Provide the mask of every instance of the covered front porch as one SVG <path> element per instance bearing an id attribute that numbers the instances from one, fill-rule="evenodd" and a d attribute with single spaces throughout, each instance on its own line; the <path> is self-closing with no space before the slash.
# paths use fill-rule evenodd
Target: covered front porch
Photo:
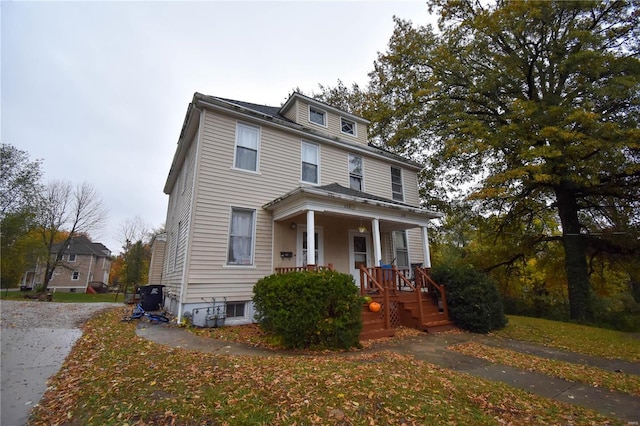
<path id="1" fill-rule="evenodd" d="M 301 187 L 265 205 L 265 209 L 273 213 L 273 262 L 275 271 L 279 273 L 328 268 L 352 275 L 363 296 L 367 295 L 382 304 L 382 311 L 371 316 L 367 308 L 363 307 L 364 333 L 375 328 L 376 333 L 362 338 L 380 337 L 393 334 L 393 329 L 403 325 L 427 330 L 426 313 L 437 315 L 439 321 L 448 321 L 444 289 L 431 281 L 429 274 L 431 264 L 427 223 L 432 219 L 442 217 L 439 213 L 332 184 L 322 187 Z M 415 312 L 417 319 L 410 320 Z"/>

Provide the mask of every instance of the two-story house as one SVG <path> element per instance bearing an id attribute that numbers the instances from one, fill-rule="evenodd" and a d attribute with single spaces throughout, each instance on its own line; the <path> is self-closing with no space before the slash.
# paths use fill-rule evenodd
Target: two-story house
<path id="1" fill-rule="evenodd" d="M 169 197 L 166 225 L 167 236 L 162 279 L 166 293 L 165 307 L 178 317 L 210 305 L 213 300 L 226 306 L 227 324 L 249 323 L 255 317 L 251 301 L 253 285 L 260 279 L 277 271 L 312 265 L 330 265 L 338 271 L 352 274 L 357 285 L 364 276 L 360 270 L 392 263 L 399 269 L 409 269 L 411 265 L 430 268 L 428 223 L 442 214 L 420 207 L 417 176 L 422 168 L 420 164 L 370 145 L 367 140 L 367 120 L 295 92 L 281 107 L 265 106 L 195 93 L 188 108 L 164 191 Z"/>
<path id="2" fill-rule="evenodd" d="M 100 242 L 91 242 L 86 236 L 80 235 L 72 238 L 65 249 L 61 262 L 55 269 L 48 286 L 48 290 L 68 292 L 98 292 L 104 290 L 108 287 L 109 272 L 111 267 L 111 251 Z M 44 269 L 43 262 L 38 262 L 34 268 L 24 274 L 21 284 L 23 288 L 35 288 L 44 281 Z M 57 254 L 60 244 L 52 246 L 52 252 Z"/>

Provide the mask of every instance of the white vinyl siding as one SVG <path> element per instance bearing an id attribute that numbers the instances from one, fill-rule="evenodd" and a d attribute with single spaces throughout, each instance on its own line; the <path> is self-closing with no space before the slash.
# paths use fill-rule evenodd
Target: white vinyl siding
<path id="1" fill-rule="evenodd" d="M 251 299 L 254 285 L 260 278 L 272 274 L 274 266 L 273 246 L 274 242 L 272 213 L 261 209 L 263 205 L 300 186 L 302 147 L 300 135 L 290 133 L 264 123 L 254 123 L 246 119 L 247 125 L 260 127 L 260 149 L 259 173 L 240 173 L 229 166 L 235 161 L 235 133 L 237 121 L 233 116 L 206 110 L 201 125 L 201 141 L 197 162 L 192 156 L 195 151 L 195 140 L 186 160 L 195 167 L 190 174 L 197 176 L 197 188 L 188 187 L 183 197 L 177 198 L 176 207 L 167 214 L 167 233 L 176 232 L 179 221 L 183 221 L 185 237 L 189 235 L 188 246 L 181 247 L 179 251 L 189 250 L 189 265 L 183 297 L 183 303 L 202 303 L 201 298 L 227 298 L 228 303 L 245 302 Z M 255 211 L 252 266 L 227 265 L 231 213 L 232 206 Z M 325 185 L 335 182 L 349 188 L 349 176 L 346 172 L 350 151 L 347 147 L 341 148 L 317 142 L 319 165 L 318 184 Z M 388 161 L 363 155 L 367 192 L 391 199 L 391 182 Z M 345 248 L 341 239 L 326 234 L 325 252 L 336 252 Z M 177 270 L 163 277 L 163 284 L 182 280 L 183 266 L 179 261 Z M 309 106 L 298 102 L 297 118 L 306 124 Z M 315 226 L 336 226 L 335 222 L 317 214 Z M 335 133 L 339 134 L 339 117 L 329 112 L 329 126 L 335 125 Z M 419 232 L 418 238 L 409 240 L 411 257 L 420 255 L 411 244 L 420 242 Z M 193 193 L 198 193 L 190 214 L 188 201 Z M 166 256 L 170 258 L 171 242 L 167 241 Z M 295 247 L 286 246 L 283 250 L 294 251 Z M 360 127 L 358 137 L 367 133 Z M 405 171 L 405 177 L 415 173 Z M 348 250 L 343 253 L 348 260 Z M 348 267 L 347 261 L 342 267 Z"/>
<path id="2" fill-rule="evenodd" d="M 257 172 L 259 167 L 260 129 L 256 127 L 247 125 L 242 123 L 237 123 L 236 130 L 236 146 L 234 164 L 234 168 L 256 172 Z"/>

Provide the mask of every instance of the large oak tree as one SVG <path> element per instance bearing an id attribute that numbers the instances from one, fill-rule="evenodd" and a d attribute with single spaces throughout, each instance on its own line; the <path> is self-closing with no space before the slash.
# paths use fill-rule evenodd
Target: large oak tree
<path id="1" fill-rule="evenodd" d="M 346 92 L 361 103 L 356 107 L 375 124 L 372 130 L 374 139 L 406 155 L 423 155 L 428 167 L 422 182 L 429 196 L 442 197 L 468 190 L 466 196 L 482 202 L 483 209 L 501 218 L 505 228 L 511 222 L 529 222 L 551 209 L 562 226 L 539 237 L 537 241 L 559 240 L 564 249 L 571 317 L 578 320 L 588 319 L 592 312 L 587 253 L 603 251 L 638 257 L 638 218 L 640 214 L 640 60 L 639 6 L 634 1 L 503 1 L 431 0 L 429 10 L 439 12 L 439 33 L 429 26 L 415 27 L 410 22 L 398 19 L 387 51 L 378 55 L 367 94 Z M 340 95 L 340 91 L 323 88 L 324 99 Z"/>

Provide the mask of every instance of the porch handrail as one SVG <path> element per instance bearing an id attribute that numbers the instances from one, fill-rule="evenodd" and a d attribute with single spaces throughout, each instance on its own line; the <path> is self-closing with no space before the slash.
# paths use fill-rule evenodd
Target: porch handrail
<path id="1" fill-rule="evenodd" d="M 417 276 L 420 275 L 421 281 L 423 280 L 433 287 L 439 292 L 443 306 L 443 312 L 446 318 L 449 318 L 448 309 L 448 305 L 446 299 L 445 287 L 436 283 L 425 271 L 427 269 L 416 268 Z"/>
<path id="2" fill-rule="evenodd" d="M 278 267 L 274 268 L 277 274 L 283 274 L 295 272 L 312 271 L 317 272 L 326 271 L 324 270 L 335 271 L 334 264 L 330 263 L 326 266 L 320 265 L 294 266 L 290 267 Z"/>
<path id="3" fill-rule="evenodd" d="M 364 280 L 365 276 L 369 279 L 368 283 L 369 282 L 373 283 L 377 289 L 381 292 L 383 296 L 384 310 L 385 311 L 384 318 L 384 325 L 385 329 L 390 329 L 390 300 L 389 291 L 390 289 L 383 286 L 375 279 L 373 277 L 365 267 L 361 265 L 360 267 L 361 289 L 361 295 L 365 294 Z"/>
<path id="4" fill-rule="evenodd" d="M 384 287 L 370 274 L 366 267 L 362 266 L 360 266 L 360 279 L 361 295 L 364 295 L 366 291 L 365 290 L 365 285 L 364 285 L 366 282 L 373 283 L 377 289 L 378 290 L 382 292 L 384 291 Z M 365 275 L 368 279 L 368 281 L 365 281 Z"/>
<path id="5" fill-rule="evenodd" d="M 407 279 L 405 275 L 399 271 L 395 266 L 393 266 L 394 274 L 406 285 L 411 288 L 416 295 L 418 306 L 418 311 L 421 324 L 424 322 L 424 310 L 422 300 L 422 293 L 420 284 L 417 279 L 415 287 L 411 281 Z"/>

